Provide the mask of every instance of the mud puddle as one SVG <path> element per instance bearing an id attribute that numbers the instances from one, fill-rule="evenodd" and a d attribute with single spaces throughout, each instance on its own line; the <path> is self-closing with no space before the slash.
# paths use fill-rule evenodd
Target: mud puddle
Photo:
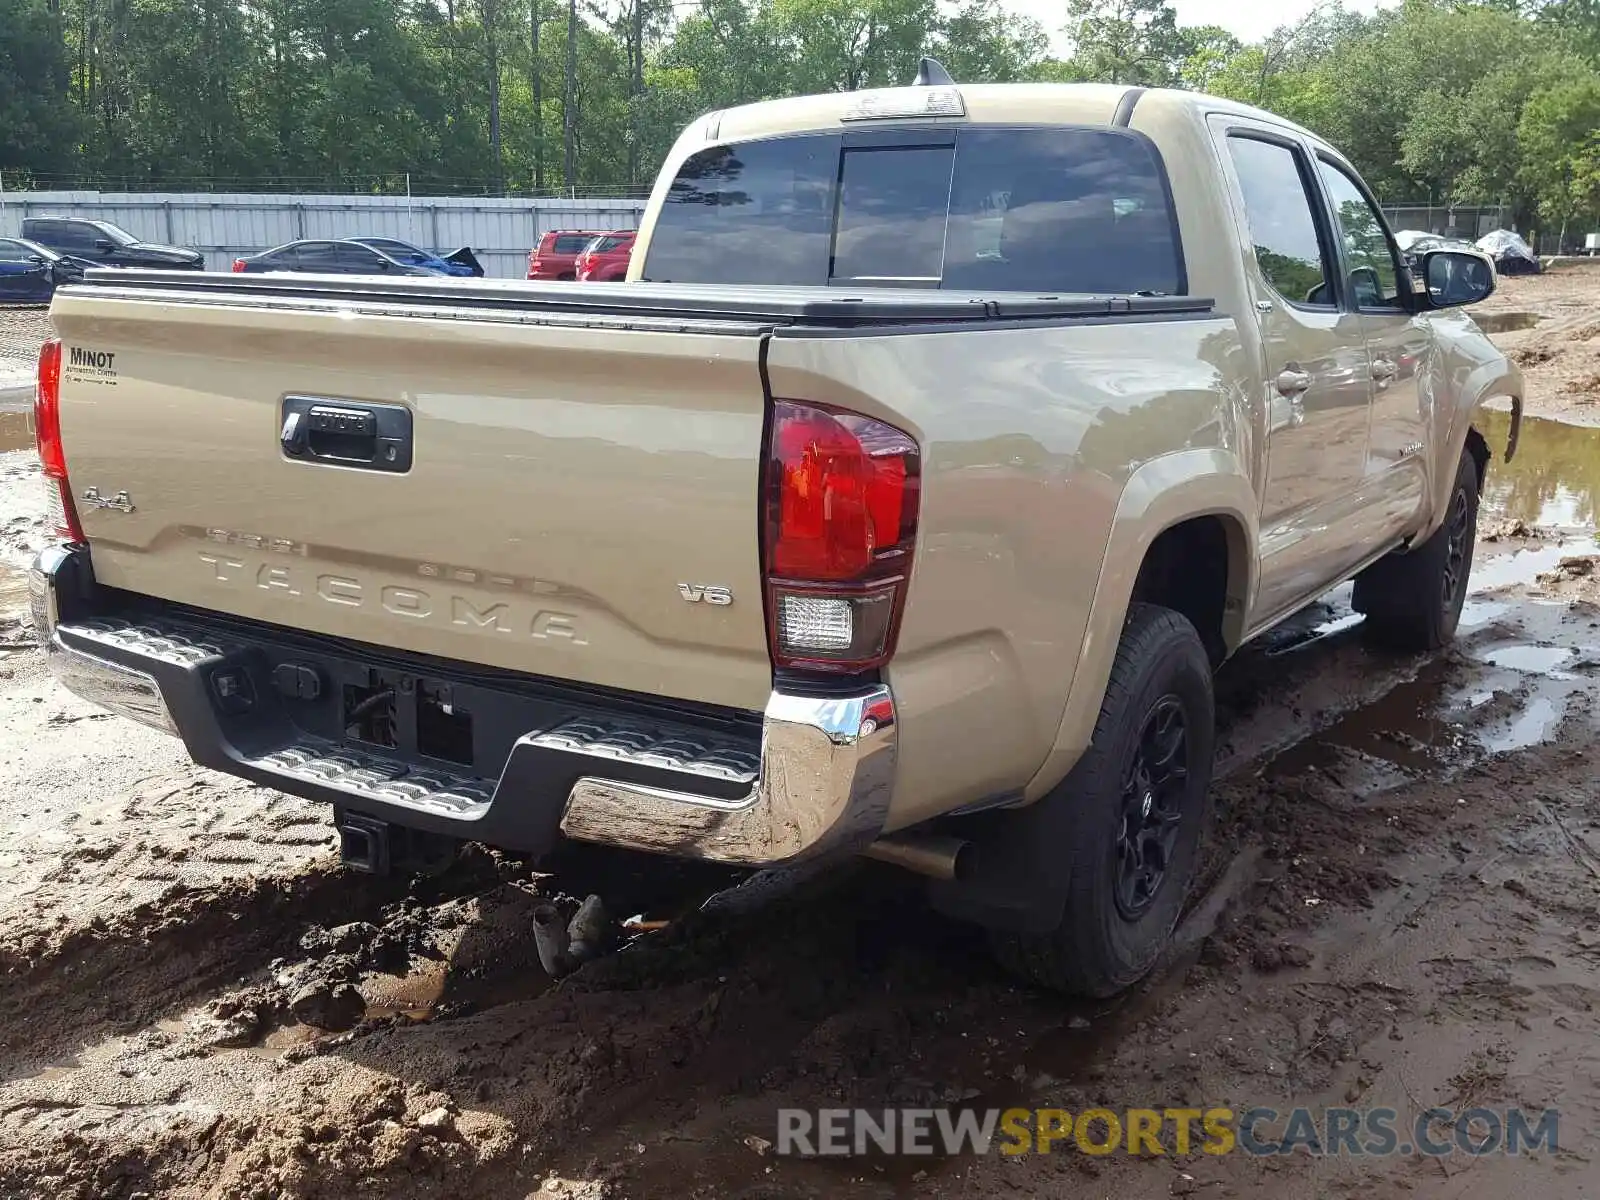
<path id="1" fill-rule="evenodd" d="M 1474 321 L 1483 332 L 1490 335 L 1531 329 L 1547 318 L 1545 314 L 1528 311 L 1500 311 L 1502 312 L 1473 313 Z"/>
<path id="2" fill-rule="evenodd" d="M 1517 451 L 1510 464 L 1502 460 L 1510 423 L 1509 413 L 1487 410 L 1477 416 L 1494 455 L 1485 486 L 1480 532 L 1485 531 L 1484 517 L 1492 516 L 1537 527 L 1594 529 L 1600 507 L 1600 427 L 1579 426 L 1560 421 L 1525 416 L 1522 423 Z"/>
<path id="3" fill-rule="evenodd" d="M 1600 660 L 1600 622 L 1586 617 L 1590 576 L 1600 572 L 1591 516 L 1600 485 L 1600 432 L 1534 420 L 1515 462 L 1521 471 L 1508 479 L 1492 472 L 1480 524 L 1490 544 L 1480 544 L 1454 647 L 1408 672 L 1407 663 L 1363 647 L 1362 617 L 1351 610 L 1348 585 L 1267 636 L 1239 659 L 1246 679 L 1253 683 L 1275 669 L 1305 708 L 1328 702 L 1337 714 L 1325 727 L 1275 745 L 1262 735 L 1274 718 L 1243 712 L 1240 730 L 1263 752 L 1250 773 L 1292 787 L 1331 788 L 1346 799 L 1360 800 L 1423 780 L 1453 778 L 1486 758 L 1532 747 L 1553 738 L 1576 697 L 1591 691 Z M 1300 690 L 1294 679 L 1309 661 L 1316 669 Z M 1225 674 L 1219 677 L 1219 698 L 1237 690 Z M 1329 684 L 1348 669 L 1349 688 Z M 1276 664 L 1252 666 L 1252 655 Z"/>

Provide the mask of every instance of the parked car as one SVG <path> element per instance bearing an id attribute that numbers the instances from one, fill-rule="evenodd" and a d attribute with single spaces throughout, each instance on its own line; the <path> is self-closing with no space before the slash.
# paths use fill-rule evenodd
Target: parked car
<path id="1" fill-rule="evenodd" d="M 432 839 L 481 840 L 539 857 L 567 839 L 748 867 L 865 854 L 927 874 L 938 910 L 985 927 L 1003 963 L 1039 984 L 1103 997 L 1135 983 L 1161 959 L 1196 876 L 1216 744 L 1213 668 L 1347 579 L 1369 638 L 1409 652 L 1435 651 L 1454 637 L 1467 593 L 1479 499 L 1492 458 L 1483 406 L 1509 400 L 1508 458 L 1521 425 L 1522 375 L 1470 321 L 1446 310 L 1494 290 L 1480 257 L 1442 249 L 1403 259 L 1368 188 L 1333 145 L 1272 113 L 1195 92 L 1102 85 L 943 83 L 748 105 L 695 121 L 666 157 L 622 288 L 493 289 L 437 280 L 424 304 L 369 281 L 216 277 L 201 307 L 156 273 L 60 290 L 41 360 L 36 421 L 56 534 L 29 577 L 36 629 L 66 687 L 180 738 L 198 763 L 329 805 L 347 864 L 375 872 L 403 865 Z M 107 402 L 106 373 L 131 382 Z"/>
<path id="2" fill-rule="evenodd" d="M 368 244 L 353 240 L 330 240 L 309 239 L 289 243 L 254 255 L 235 258 L 232 267 L 233 273 L 294 272 L 325 274 L 396 275 L 419 275 L 438 276 L 453 273 L 443 269 L 403 262 Z"/>
<path id="3" fill-rule="evenodd" d="M 542 236 L 537 246 L 530 252 L 527 275 L 529 280 L 572 280 L 576 278 L 576 260 L 595 238 L 604 236 L 606 231 L 561 230 L 548 232 Z"/>
<path id="4" fill-rule="evenodd" d="M 575 265 L 576 279 L 587 282 L 610 282 L 622 280 L 626 278 L 636 237 L 636 230 L 619 230 L 593 240 L 578 258 Z"/>
<path id="5" fill-rule="evenodd" d="M 22 221 L 21 237 L 47 247 L 59 254 L 81 259 L 98 266 L 204 270 L 204 255 L 199 250 L 143 242 L 127 231 L 108 221 L 68 217 L 28 217 Z"/>
<path id="6" fill-rule="evenodd" d="M 85 269 L 82 262 L 60 254 L 35 242 L 22 239 L 0 239 L 0 302 L 47 302 L 52 296 L 56 287 L 66 283 L 81 281 Z"/>
<path id="7" fill-rule="evenodd" d="M 470 248 L 464 247 L 446 256 L 422 249 L 403 240 L 381 237 L 356 237 L 348 240 L 371 247 L 405 265 L 425 267 L 445 275 L 481 277 L 485 271 Z"/>

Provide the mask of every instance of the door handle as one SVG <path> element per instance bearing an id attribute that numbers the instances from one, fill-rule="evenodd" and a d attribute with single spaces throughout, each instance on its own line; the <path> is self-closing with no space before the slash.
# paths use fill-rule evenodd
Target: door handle
<path id="1" fill-rule="evenodd" d="M 280 445 L 285 456 L 299 460 L 385 472 L 407 472 L 412 462 L 412 413 L 402 405 L 361 403 L 304 396 L 288 396 L 283 400 Z"/>
<path id="2" fill-rule="evenodd" d="M 1280 394 L 1289 397 L 1297 397 L 1309 389 L 1312 381 L 1310 375 L 1292 364 L 1281 370 L 1276 379 L 1276 386 Z"/>

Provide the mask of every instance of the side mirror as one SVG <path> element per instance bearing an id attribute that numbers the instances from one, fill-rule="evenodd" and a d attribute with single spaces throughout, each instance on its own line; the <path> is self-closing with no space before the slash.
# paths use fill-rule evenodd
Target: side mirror
<path id="1" fill-rule="evenodd" d="M 115 248 L 115 244 L 108 239 L 101 238 L 96 240 L 94 244 L 96 249 L 104 253 L 111 253 Z"/>
<path id="2" fill-rule="evenodd" d="M 30 254 L 23 260 L 32 265 L 44 265 L 47 261 L 43 256 L 35 254 Z"/>
<path id="3" fill-rule="evenodd" d="M 1435 309 L 1475 304 L 1487 298 L 1495 289 L 1496 280 L 1494 268 L 1486 258 L 1478 254 L 1452 250 L 1434 250 L 1423 254 L 1421 273 L 1426 285 L 1427 305 Z"/>

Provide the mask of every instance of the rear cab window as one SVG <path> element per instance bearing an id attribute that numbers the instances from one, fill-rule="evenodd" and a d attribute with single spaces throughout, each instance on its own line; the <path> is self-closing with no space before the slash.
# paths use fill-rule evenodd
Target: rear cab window
<path id="1" fill-rule="evenodd" d="M 1164 170 L 1153 144 L 1137 133 L 1113 128 L 972 126 L 797 135 L 709 148 L 690 157 L 678 172 L 657 219 L 642 274 L 648 280 L 696 283 L 913 287 L 981 291 L 1176 295 L 1187 293 L 1179 236 Z"/>

